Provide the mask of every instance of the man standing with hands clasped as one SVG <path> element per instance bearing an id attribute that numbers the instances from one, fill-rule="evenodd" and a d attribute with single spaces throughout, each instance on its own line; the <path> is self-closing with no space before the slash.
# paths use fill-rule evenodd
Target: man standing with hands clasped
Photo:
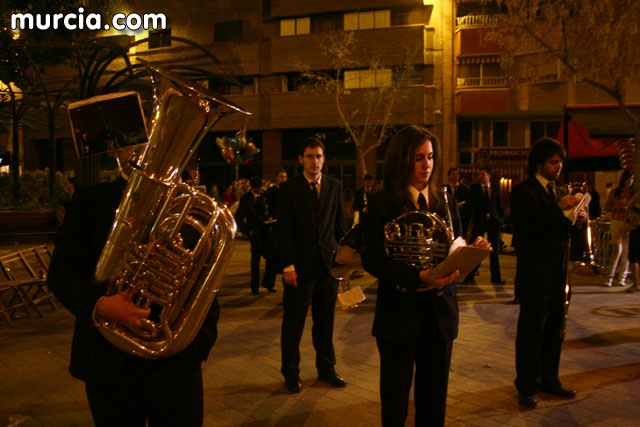
<path id="1" fill-rule="evenodd" d="M 532 147 L 528 163 L 529 178 L 515 187 L 511 194 L 511 212 L 518 238 L 517 251 L 517 271 L 520 305 L 516 342 L 516 366 L 517 376 L 515 380 L 520 405 L 532 409 L 537 406 L 537 395 L 538 391 L 567 399 L 575 397 L 576 391 L 564 388 L 559 380 L 559 366 L 562 343 L 564 338 L 565 312 L 565 291 L 567 269 L 569 232 L 571 223 L 562 212 L 579 204 L 575 196 L 569 195 L 564 196 L 556 185 L 556 181 L 560 175 L 565 157 L 565 149 L 553 139 L 543 138 Z"/>
<path id="2" fill-rule="evenodd" d="M 302 390 L 299 374 L 300 351 L 299 346 L 309 305 L 312 301 L 313 342 L 316 353 L 316 364 L 318 378 L 336 387 L 345 387 L 347 383 L 334 369 L 336 361 L 332 340 L 335 305 L 339 283 L 329 274 L 332 253 L 346 229 L 344 214 L 342 188 L 340 182 L 321 173 L 324 162 L 324 146 L 318 138 L 309 137 L 302 142 L 298 158 L 303 167 L 303 174 L 281 184 L 278 199 L 278 219 L 276 239 L 277 250 L 283 269 L 284 292 L 283 297 L 283 317 L 281 341 L 282 357 L 282 372 L 288 390 L 296 394 Z"/>

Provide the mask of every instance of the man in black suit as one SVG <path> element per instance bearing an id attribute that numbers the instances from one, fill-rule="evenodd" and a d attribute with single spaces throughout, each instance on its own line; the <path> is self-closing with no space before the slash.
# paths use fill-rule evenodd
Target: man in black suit
<path id="1" fill-rule="evenodd" d="M 500 230 L 501 224 L 505 216 L 501 198 L 500 188 L 491 184 L 491 173 L 489 168 L 480 168 L 478 175 L 478 182 L 470 187 L 468 202 L 472 220 L 472 235 L 470 241 L 474 241 L 479 236 L 483 236 L 487 232 L 487 238 L 493 249 L 490 258 L 491 283 L 500 285 L 505 284 L 501 277 L 498 254 L 501 242 L 500 237 Z M 465 283 L 475 283 L 474 277 L 479 267 L 476 267 L 465 279 Z"/>
<path id="2" fill-rule="evenodd" d="M 309 305 L 311 302 L 313 325 L 312 331 L 314 346 L 316 350 L 316 366 L 319 379 L 337 387 L 346 387 L 346 381 L 336 373 L 334 367 L 336 362 L 332 338 L 333 333 L 334 313 L 338 284 L 329 273 L 332 253 L 347 227 L 344 216 L 342 188 L 339 181 L 321 173 L 324 162 L 324 146 L 318 138 L 309 137 L 302 142 L 298 158 L 303 167 L 303 174 L 281 184 L 278 201 L 278 220 L 276 245 L 283 271 L 284 290 L 283 303 L 284 310 L 281 341 L 282 357 L 282 372 L 288 390 L 295 393 L 300 392 L 302 388 L 299 376 L 299 346 Z"/>
<path id="3" fill-rule="evenodd" d="M 576 391 L 563 388 L 558 377 L 561 348 L 564 337 L 565 313 L 565 285 L 567 277 L 568 246 L 570 222 L 562 212 L 577 205 L 576 197 L 569 195 L 563 197 L 556 185 L 556 181 L 560 175 L 566 154 L 564 148 L 553 139 L 543 138 L 533 146 L 528 163 L 529 178 L 515 187 L 511 194 L 511 212 L 517 235 L 517 272 L 520 306 L 516 342 L 516 367 L 517 375 L 515 383 L 519 396 L 519 403 L 528 408 L 536 408 L 538 391 L 569 399 L 574 398 Z"/>
<path id="4" fill-rule="evenodd" d="M 358 211 L 358 218 L 361 223 L 362 221 L 362 215 L 367 212 L 367 206 L 371 196 L 374 191 L 374 178 L 368 174 L 363 177 L 363 187 L 356 191 L 354 198 L 353 207 L 355 211 Z"/>
<path id="5" fill-rule="evenodd" d="M 96 326 L 96 319 L 138 325 L 150 314 L 150 310 L 140 308 L 132 303 L 133 295 L 127 291 L 106 297 L 107 284 L 94 281 L 95 268 L 112 226 L 116 209 L 122 197 L 126 182 L 122 177 L 114 181 L 78 190 L 75 195 L 58 235 L 47 279 L 47 283 L 56 296 L 76 317 L 71 354 L 70 371 L 72 376 L 85 382 L 88 400 L 96 426 L 145 426 L 147 419 L 150 426 L 161 425 L 201 426 L 203 421 L 203 396 L 201 364 L 206 358 L 217 337 L 218 303 L 214 301 L 197 336 L 184 350 L 167 358 L 155 360 L 143 359 L 120 350 L 105 339 Z"/>
<path id="6" fill-rule="evenodd" d="M 275 185 L 268 188 L 265 193 L 266 201 L 267 205 L 268 219 L 277 219 L 277 204 L 278 194 L 280 186 L 283 182 L 287 181 L 287 173 L 285 169 L 278 169 L 275 174 Z"/>
<path id="7" fill-rule="evenodd" d="M 446 185 L 448 192 L 454 196 L 460 212 L 460 220 L 463 228 L 463 232 L 462 236 L 466 236 L 470 213 L 469 212 L 469 206 L 467 201 L 469 196 L 469 188 L 460 180 L 459 169 L 454 167 L 449 169 L 447 174 L 448 178 L 448 183 Z"/>
<path id="8" fill-rule="evenodd" d="M 266 228 L 263 221 L 267 219 L 267 205 L 266 198 L 262 192 L 262 180 L 258 177 L 252 177 L 250 180 L 250 191 L 243 195 L 240 199 L 239 205 L 235 215 L 236 221 L 240 230 L 249 237 L 251 249 L 251 280 L 250 285 L 252 294 L 257 295 L 259 292 L 260 280 L 260 260 L 262 255 L 267 260 L 262 285 L 270 292 L 276 292 L 274 288 L 275 282 L 275 266 L 272 264 L 270 255 L 266 249 Z"/>

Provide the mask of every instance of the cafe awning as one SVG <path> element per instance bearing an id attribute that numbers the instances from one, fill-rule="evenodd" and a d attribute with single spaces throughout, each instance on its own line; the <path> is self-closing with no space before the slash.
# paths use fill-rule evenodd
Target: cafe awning
<path id="1" fill-rule="evenodd" d="M 635 132 L 633 122 L 617 104 L 603 104 L 601 105 L 570 105 L 565 107 L 565 113 L 558 134 L 558 140 L 566 147 L 569 159 L 567 167 L 571 171 L 620 170 L 620 164 L 616 144 L 634 137 Z M 633 113 L 640 117 L 640 104 L 628 104 L 627 108 Z"/>

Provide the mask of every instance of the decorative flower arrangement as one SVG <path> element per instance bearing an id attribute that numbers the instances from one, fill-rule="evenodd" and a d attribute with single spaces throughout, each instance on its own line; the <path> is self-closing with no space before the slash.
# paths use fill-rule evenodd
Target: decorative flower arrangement
<path id="1" fill-rule="evenodd" d="M 260 152 L 260 151 L 251 140 L 247 138 L 245 130 L 240 130 L 235 134 L 233 138 L 224 137 L 220 138 L 216 138 L 216 143 L 221 150 L 222 156 L 227 163 L 239 165 L 240 164 L 247 164 L 254 159 L 256 154 Z"/>

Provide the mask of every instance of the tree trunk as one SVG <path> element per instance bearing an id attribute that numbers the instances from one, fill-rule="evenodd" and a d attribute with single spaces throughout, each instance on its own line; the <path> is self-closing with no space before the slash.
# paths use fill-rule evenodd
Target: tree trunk
<path id="1" fill-rule="evenodd" d="M 57 155 L 56 144 L 55 117 L 55 112 L 53 112 L 49 109 L 48 131 L 49 145 L 50 160 L 49 165 L 49 194 L 53 203 L 54 188 L 55 186 L 55 179 L 57 167 L 57 160 L 56 153 Z"/>
<path id="2" fill-rule="evenodd" d="M 13 103 L 12 133 L 12 141 L 13 159 L 11 165 L 11 173 L 13 181 L 13 195 L 14 205 L 17 206 L 18 204 L 20 192 L 20 174 L 19 170 L 20 166 L 20 160 L 19 121 L 15 100 Z"/>
<path id="3" fill-rule="evenodd" d="M 360 178 L 367 174 L 368 173 L 366 163 L 364 150 L 362 146 L 360 145 L 356 145 L 356 154 L 357 162 L 360 168 L 360 176 L 356 178 L 356 182 L 359 182 Z"/>

